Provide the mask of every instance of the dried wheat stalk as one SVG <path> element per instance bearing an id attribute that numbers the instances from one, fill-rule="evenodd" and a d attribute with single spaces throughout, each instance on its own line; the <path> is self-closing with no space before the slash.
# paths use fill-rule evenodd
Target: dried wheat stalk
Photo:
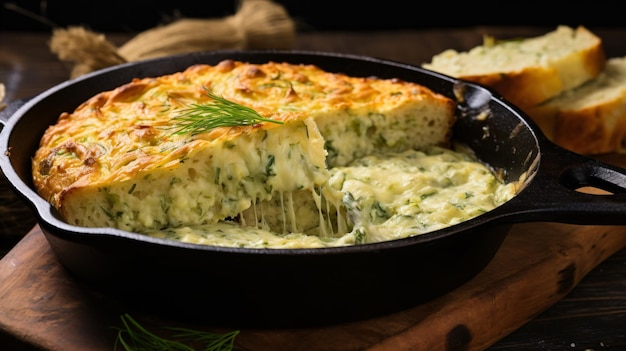
<path id="1" fill-rule="evenodd" d="M 73 78 L 92 71 L 118 64 L 174 54 L 223 49 L 267 49 L 271 48 L 282 49 L 292 47 L 295 39 L 295 24 L 283 7 L 268 0 L 242 0 L 237 12 L 235 15 L 219 19 L 180 19 L 170 24 L 153 28 L 140 33 L 119 48 L 107 41 L 104 35 L 90 31 L 82 27 L 70 27 L 66 29 L 55 29 L 49 44 L 51 51 L 57 55 L 60 60 L 73 64 L 71 76 Z"/>

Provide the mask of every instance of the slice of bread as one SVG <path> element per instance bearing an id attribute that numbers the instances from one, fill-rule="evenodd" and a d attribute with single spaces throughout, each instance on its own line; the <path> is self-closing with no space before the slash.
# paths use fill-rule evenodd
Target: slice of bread
<path id="1" fill-rule="evenodd" d="M 595 78 L 574 89 L 566 91 L 558 96 L 539 105 L 527 112 L 538 124 L 544 133 L 557 144 L 576 152 L 586 154 L 600 154 L 619 151 L 624 152 L 626 140 L 626 57 L 609 58 L 603 72 Z"/>
<path id="2" fill-rule="evenodd" d="M 482 46 L 477 46 L 466 52 L 447 50 L 434 56 L 430 63 L 424 63 L 422 67 L 454 77 L 476 82 L 491 87 L 509 101 L 524 110 L 528 109 L 569 89 L 573 88 L 598 75 L 603 69 L 606 59 L 601 39 L 583 26 L 573 28 L 566 26 L 558 26 L 555 30 L 538 37 L 520 38 L 513 40 L 497 40 L 492 37 L 486 37 Z"/>

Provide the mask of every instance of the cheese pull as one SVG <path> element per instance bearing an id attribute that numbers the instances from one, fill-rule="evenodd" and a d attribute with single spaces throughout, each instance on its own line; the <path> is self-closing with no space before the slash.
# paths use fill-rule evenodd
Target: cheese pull
<path id="1" fill-rule="evenodd" d="M 451 128 L 455 121 L 455 105 L 452 100 L 415 83 L 371 77 L 356 77 L 325 71 L 313 65 L 270 62 L 259 64 L 226 60 L 215 65 L 199 64 L 177 73 L 157 77 L 139 78 L 115 89 L 97 94 L 74 110 L 62 114 L 56 123 L 47 129 L 33 158 L 33 181 L 39 193 L 53 205 L 68 223 L 88 227 L 113 227 L 141 233 L 224 223 L 260 227 L 265 223 L 269 230 L 279 232 L 331 233 L 335 236 L 350 230 L 349 223 L 339 224 L 335 217 L 343 215 L 341 202 L 326 189 L 333 168 L 347 165 L 360 158 L 380 151 L 399 152 L 435 145 L 446 146 L 450 144 Z M 208 92 L 254 111 L 267 120 L 243 125 L 220 126 L 197 133 L 173 132 L 179 129 L 179 115 L 190 108 L 215 103 Z M 294 209 L 307 208 L 325 221 L 331 216 L 335 224 L 322 229 L 320 220 L 295 220 L 306 217 L 295 210 L 283 211 L 290 203 Z M 261 208 L 266 220 L 258 220 Z"/>
<path id="2" fill-rule="evenodd" d="M 245 211 L 240 218 L 218 223 L 169 229 L 165 231 L 153 231 L 146 233 L 151 236 L 201 244 L 255 248 L 306 248 L 331 247 L 379 242 L 404 238 L 429 232 L 459 223 L 489 211 L 512 198 L 518 189 L 515 182 L 506 183 L 500 182 L 489 168 L 478 161 L 472 153 L 462 148 L 447 148 L 431 146 L 420 150 L 407 150 L 403 152 L 381 152 L 358 159 L 346 166 L 331 168 L 329 181 L 315 193 L 301 190 L 283 193 L 269 201 L 262 202 Z"/>

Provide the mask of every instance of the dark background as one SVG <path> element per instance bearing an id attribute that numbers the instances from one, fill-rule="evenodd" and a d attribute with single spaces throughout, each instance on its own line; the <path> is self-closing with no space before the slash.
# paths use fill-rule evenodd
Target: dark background
<path id="1" fill-rule="evenodd" d="M 540 25 L 555 26 L 561 24 L 573 26 L 604 27 L 622 26 L 626 24 L 626 18 L 616 2 L 594 1 L 579 3 L 571 1 L 546 1 L 533 3 L 529 1 L 466 1 L 462 2 L 442 1 L 431 2 L 387 0 L 377 2 L 365 1 L 319 0 L 315 1 L 299 0 L 274 0 L 282 5 L 296 22 L 298 31 L 323 30 L 408 29 L 434 27 L 454 27 L 478 25 Z M 105 1 L 55 0 L 0 0 L 0 29 L 45 31 L 57 26 L 81 25 L 94 31 L 137 32 L 184 17 L 197 18 L 219 18 L 234 14 L 239 3 L 234 0 L 177 0 L 173 1 L 159 0 L 109 0 Z"/>

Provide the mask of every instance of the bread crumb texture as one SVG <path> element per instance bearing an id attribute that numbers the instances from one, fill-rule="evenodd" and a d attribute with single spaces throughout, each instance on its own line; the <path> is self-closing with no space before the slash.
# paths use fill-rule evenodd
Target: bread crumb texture
<path id="1" fill-rule="evenodd" d="M 615 57 L 607 60 L 605 70 L 595 78 L 588 81 L 576 88 L 568 90 L 556 97 L 547 101 L 533 109 L 530 114 L 546 132 L 553 141 L 564 147 L 577 152 L 587 154 L 602 154 L 614 152 L 624 152 L 626 140 L 626 57 Z"/>
<path id="2" fill-rule="evenodd" d="M 434 56 L 430 62 L 422 64 L 424 68 L 488 86 L 531 117 L 550 140 L 572 151 L 584 154 L 602 154 L 614 152 L 623 152 L 626 136 L 626 57 L 606 58 L 602 39 L 583 26 L 574 28 L 562 25 L 542 36 L 502 40 L 486 36 L 482 45 L 463 52 L 450 49 Z"/>
<path id="3" fill-rule="evenodd" d="M 33 158 L 33 181 L 40 195 L 54 205 L 68 222 L 76 225 L 114 227 L 132 231 L 140 231 L 176 226 L 214 223 L 221 219 L 238 217 L 258 201 L 268 201 L 278 194 L 307 190 L 312 194 L 329 179 L 328 167 L 345 165 L 361 157 L 383 150 L 397 152 L 432 145 L 448 146 L 455 118 L 455 106 L 452 100 L 421 85 L 398 80 L 355 77 L 325 71 L 312 65 L 269 62 L 261 64 L 225 60 L 214 66 L 202 64 L 190 67 L 183 71 L 158 77 L 138 78 L 118 88 L 95 95 L 71 112 L 61 114 L 57 123 L 47 129 Z M 264 117 L 284 123 L 258 123 L 250 125 L 220 127 L 196 135 L 173 133 L 181 111 L 189 107 L 212 103 L 206 89 L 237 104 L 253 109 Z"/>

